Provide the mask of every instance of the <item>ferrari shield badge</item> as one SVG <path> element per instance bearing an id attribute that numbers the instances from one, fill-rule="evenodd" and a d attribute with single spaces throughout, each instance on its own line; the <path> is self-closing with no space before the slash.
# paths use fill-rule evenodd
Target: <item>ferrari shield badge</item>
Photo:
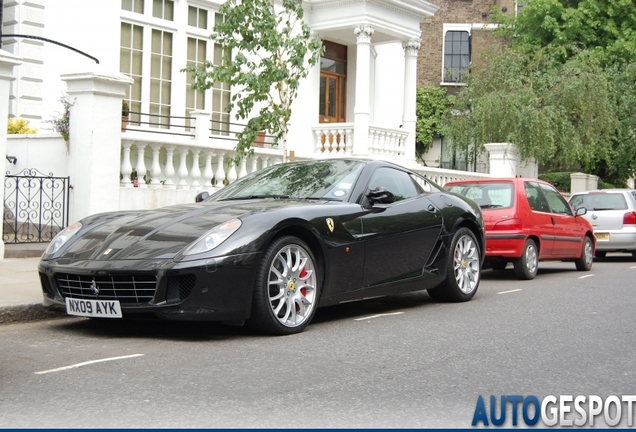
<path id="1" fill-rule="evenodd" d="M 334 222 L 332 218 L 327 218 L 326 221 L 328 228 L 330 232 L 333 232 L 335 227 Z"/>

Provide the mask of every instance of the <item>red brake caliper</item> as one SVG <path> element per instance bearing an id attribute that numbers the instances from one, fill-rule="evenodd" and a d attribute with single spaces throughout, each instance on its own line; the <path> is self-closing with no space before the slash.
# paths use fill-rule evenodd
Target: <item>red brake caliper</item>
<path id="1" fill-rule="evenodd" d="M 300 279 L 304 279 L 307 275 L 307 273 L 305 269 L 303 268 L 300 273 L 299 276 Z M 306 296 L 306 288 L 302 287 L 300 291 L 303 296 Z"/>

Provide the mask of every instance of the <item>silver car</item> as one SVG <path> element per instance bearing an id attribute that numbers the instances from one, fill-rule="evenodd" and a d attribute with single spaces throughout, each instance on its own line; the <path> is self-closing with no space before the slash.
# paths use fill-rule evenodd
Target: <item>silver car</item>
<path id="1" fill-rule="evenodd" d="M 609 252 L 631 252 L 633 259 L 636 260 L 636 190 L 628 189 L 606 189 L 576 193 L 571 196 L 569 201 L 574 210 L 584 207 L 588 210 L 584 217 L 592 224 L 596 238 L 596 257 L 603 257 Z"/>

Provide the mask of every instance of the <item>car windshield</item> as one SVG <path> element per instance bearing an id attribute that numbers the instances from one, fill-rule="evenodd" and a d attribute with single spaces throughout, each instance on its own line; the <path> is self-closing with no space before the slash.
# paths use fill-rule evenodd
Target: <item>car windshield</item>
<path id="1" fill-rule="evenodd" d="M 451 192 L 465 196 L 475 201 L 482 209 L 507 208 L 512 206 L 513 198 L 513 184 L 508 182 L 498 183 L 491 183 L 478 183 L 456 184 L 447 186 L 446 189 Z"/>
<path id="2" fill-rule="evenodd" d="M 317 199 L 340 201 L 347 200 L 365 163 L 359 161 L 337 160 L 321 161 L 291 162 L 271 166 L 262 170 L 255 172 L 225 187 L 207 199 L 213 201 L 266 198 Z"/>
<path id="3" fill-rule="evenodd" d="M 573 196 L 570 201 L 571 206 L 576 209 L 584 207 L 589 211 L 618 210 L 624 210 L 628 208 L 625 198 L 622 193 L 604 193 L 594 193 L 578 195 Z"/>

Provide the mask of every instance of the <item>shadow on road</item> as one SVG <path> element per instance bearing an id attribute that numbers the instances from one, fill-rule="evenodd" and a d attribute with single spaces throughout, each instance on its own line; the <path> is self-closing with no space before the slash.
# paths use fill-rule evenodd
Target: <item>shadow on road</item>
<path id="1" fill-rule="evenodd" d="M 256 337 L 268 337 L 259 334 L 246 326 L 231 326 L 216 322 L 188 322 L 161 320 L 152 318 L 144 319 L 106 319 L 70 318 L 50 321 L 50 328 L 60 331 L 81 334 L 92 337 L 115 338 L 155 338 L 178 341 L 220 341 L 234 339 Z M 316 313 L 309 328 L 336 321 L 393 312 L 406 309 L 419 307 L 434 303 L 425 291 L 418 292 L 348 303 L 341 305 L 319 308 Z"/>

